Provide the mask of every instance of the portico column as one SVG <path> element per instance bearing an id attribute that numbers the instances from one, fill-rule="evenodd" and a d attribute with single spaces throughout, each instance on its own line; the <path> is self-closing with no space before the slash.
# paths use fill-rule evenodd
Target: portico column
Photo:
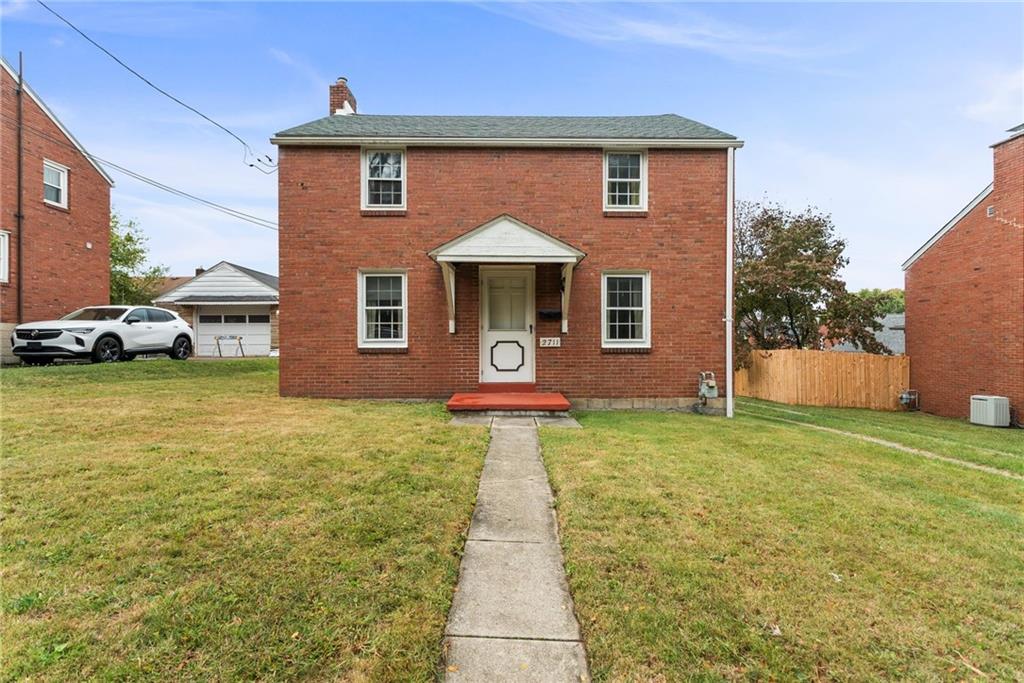
<path id="1" fill-rule="evenodd" d="M 455 268 L 451 263 L 442 261 L 439 264 L 441 268 L 445 291 L 446 302 L 448 313 L 448 330 L 450 334 L 455 334 Z"/>

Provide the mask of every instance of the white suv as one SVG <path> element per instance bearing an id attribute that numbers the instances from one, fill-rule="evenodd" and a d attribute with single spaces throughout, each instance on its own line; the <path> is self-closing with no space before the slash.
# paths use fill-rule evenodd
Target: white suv
<path id="1" fill-rule="evenodd" d="M 21 324 L 16 327 L 11 337 L 13 353 L 29 365 L 46 365 L 59 358 L 72 358 L 91 359 L 95 362 L 112 362 L 132 359 L 137 355 L 147 353 L 166 353 L 173 359 L 184 360 L 190 357 L 194 344 L 194 333 L 190 326 L 174 312 L 153 307 L 113 306 L 97 306 L 80 309 L 59 320 Z"/>

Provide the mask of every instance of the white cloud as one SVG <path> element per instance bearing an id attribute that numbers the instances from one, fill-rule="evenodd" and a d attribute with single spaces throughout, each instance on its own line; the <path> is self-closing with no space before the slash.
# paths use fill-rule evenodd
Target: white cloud
<path id="1" fill-rule="evenodd" d="M 309 84 L 318 94 L 322 94 L 331 80 L 324 76 L 306 61 L 280 48 L 272 47 L 268 51 L 273 58 L 280 63 L 289 67 L 306 80 Z"/>
<path id="2" fill-rule="evenodd" d="M 700 51 L 736 61 L 758 61 L 768 59 L 795 60 L 818 57 L 839 52 L 835 46 L 806 44 L 800 37 L 787 32 L 774 32 L 747 27 L 713 18 L 689 8 L 671 4 L 611 6 L 606 4 L 556 3 L 527 3 L 495 4 L 485 3 L 480 5 L 483 9 L 523 21 L 540 28 L 581 41 L 602 44 L 645 43 Z"/>
<path id="3" fill-rule="evenodd" d="M 993 70 L 984 77 L 980 89 L 983 93 L 981 97 L 963 108 L 964 115 L 971 120 L 1005 128 L 1024 122 L 1024 66 L 1000 72 Z"/>

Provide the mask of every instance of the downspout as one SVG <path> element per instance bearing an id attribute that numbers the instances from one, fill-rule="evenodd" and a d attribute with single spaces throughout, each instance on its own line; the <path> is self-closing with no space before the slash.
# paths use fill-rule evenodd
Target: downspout
<path id="1" fill-rule="evenodd" d="M 726 417 L 731 419 L 734 415 L 733 324 L 734 273 L 734 250 L 735 176 L 734 147 L 728 147 L 727 152 L 727 186 L 726 199 L 727 203 L 726 228 L 727 235 L 726 256 L 726 279 L 725 312 L 724 320 L 725 326 L 726 384 Z"/>
<path id="2" fill-rule="evenodd" d="M 16 290 L 17 306 L 17 321 L 20 325 L 23 321 L 23 291 L 24 287 L 23 232 L 24 227 L 23 214 L 23 93 L 24 89 L 23 76 L 23 55 L 19 51 L 19 61 L 17 95 L 17 185 L 16 214 L 17 242 L 16 246 L 17 262 L 17 286 Z"/>

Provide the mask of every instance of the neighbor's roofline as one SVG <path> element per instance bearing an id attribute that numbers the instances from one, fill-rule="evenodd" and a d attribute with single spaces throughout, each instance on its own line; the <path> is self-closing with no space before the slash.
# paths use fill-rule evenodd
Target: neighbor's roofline
<path id="1" fill-rule="evenodd" d="M 902 270 L 907 271 L 922 255 L 951 230 L 968 214 L 981 203 L 984 199 L 990 195 L 993 189 L 993 184 L 991 183 L 956 215 L 937 232 L 906 261 L 902 265 Z"/>
<path id="2" fill-rule="evenodd" d="M 990 148 L 994 148 L 1024 135 L 1024 124 L 1021 124 L 1005 131 L 1011 134 L 1009 136 L 989 146 Z"/>
<path id="3" fill-rule="evenodd" d="M 453 146 L 484 147 L 646 147 L 669 148 L 738 148 L 745 144 L 739 139 L 689 138 L 547 138 L 523 137 L 440 137 L 378 136 L 278 136 L 270 137 L 270 143 L 281 146 L 350 146 L 373 145 L 426 146 L 438 147 Z"/>
<path id="4" fill-rule="evenodd" d="M 259 280 L 243 270 L 245 268 L 224 260 L 222 260 L 209 268 L 198 274 L 193 276 L 175 287 L 157 296 L 161 298 L 153 300 L 172 302 L 176 300 L 168 298 L 171 295 L 197 279 L 200 278 L 222 266 L 225 266 L 269 289 L 274 289 L 269 285 Z"/>
<path id="5" fill-rule="evenodd" d="M 23 82 L 24 90 L 40 108 L 99 173 L 112 188 L 115 184 L 113 178 L 92 157 L 70 131 L 64 125 L 49 107 L 45 104 L 40 96 L 31 88 L 27 82 Z M 6 60 L 0 57 L 0 64 L 16 82 L 20 79 L 18 74 Z"/>

